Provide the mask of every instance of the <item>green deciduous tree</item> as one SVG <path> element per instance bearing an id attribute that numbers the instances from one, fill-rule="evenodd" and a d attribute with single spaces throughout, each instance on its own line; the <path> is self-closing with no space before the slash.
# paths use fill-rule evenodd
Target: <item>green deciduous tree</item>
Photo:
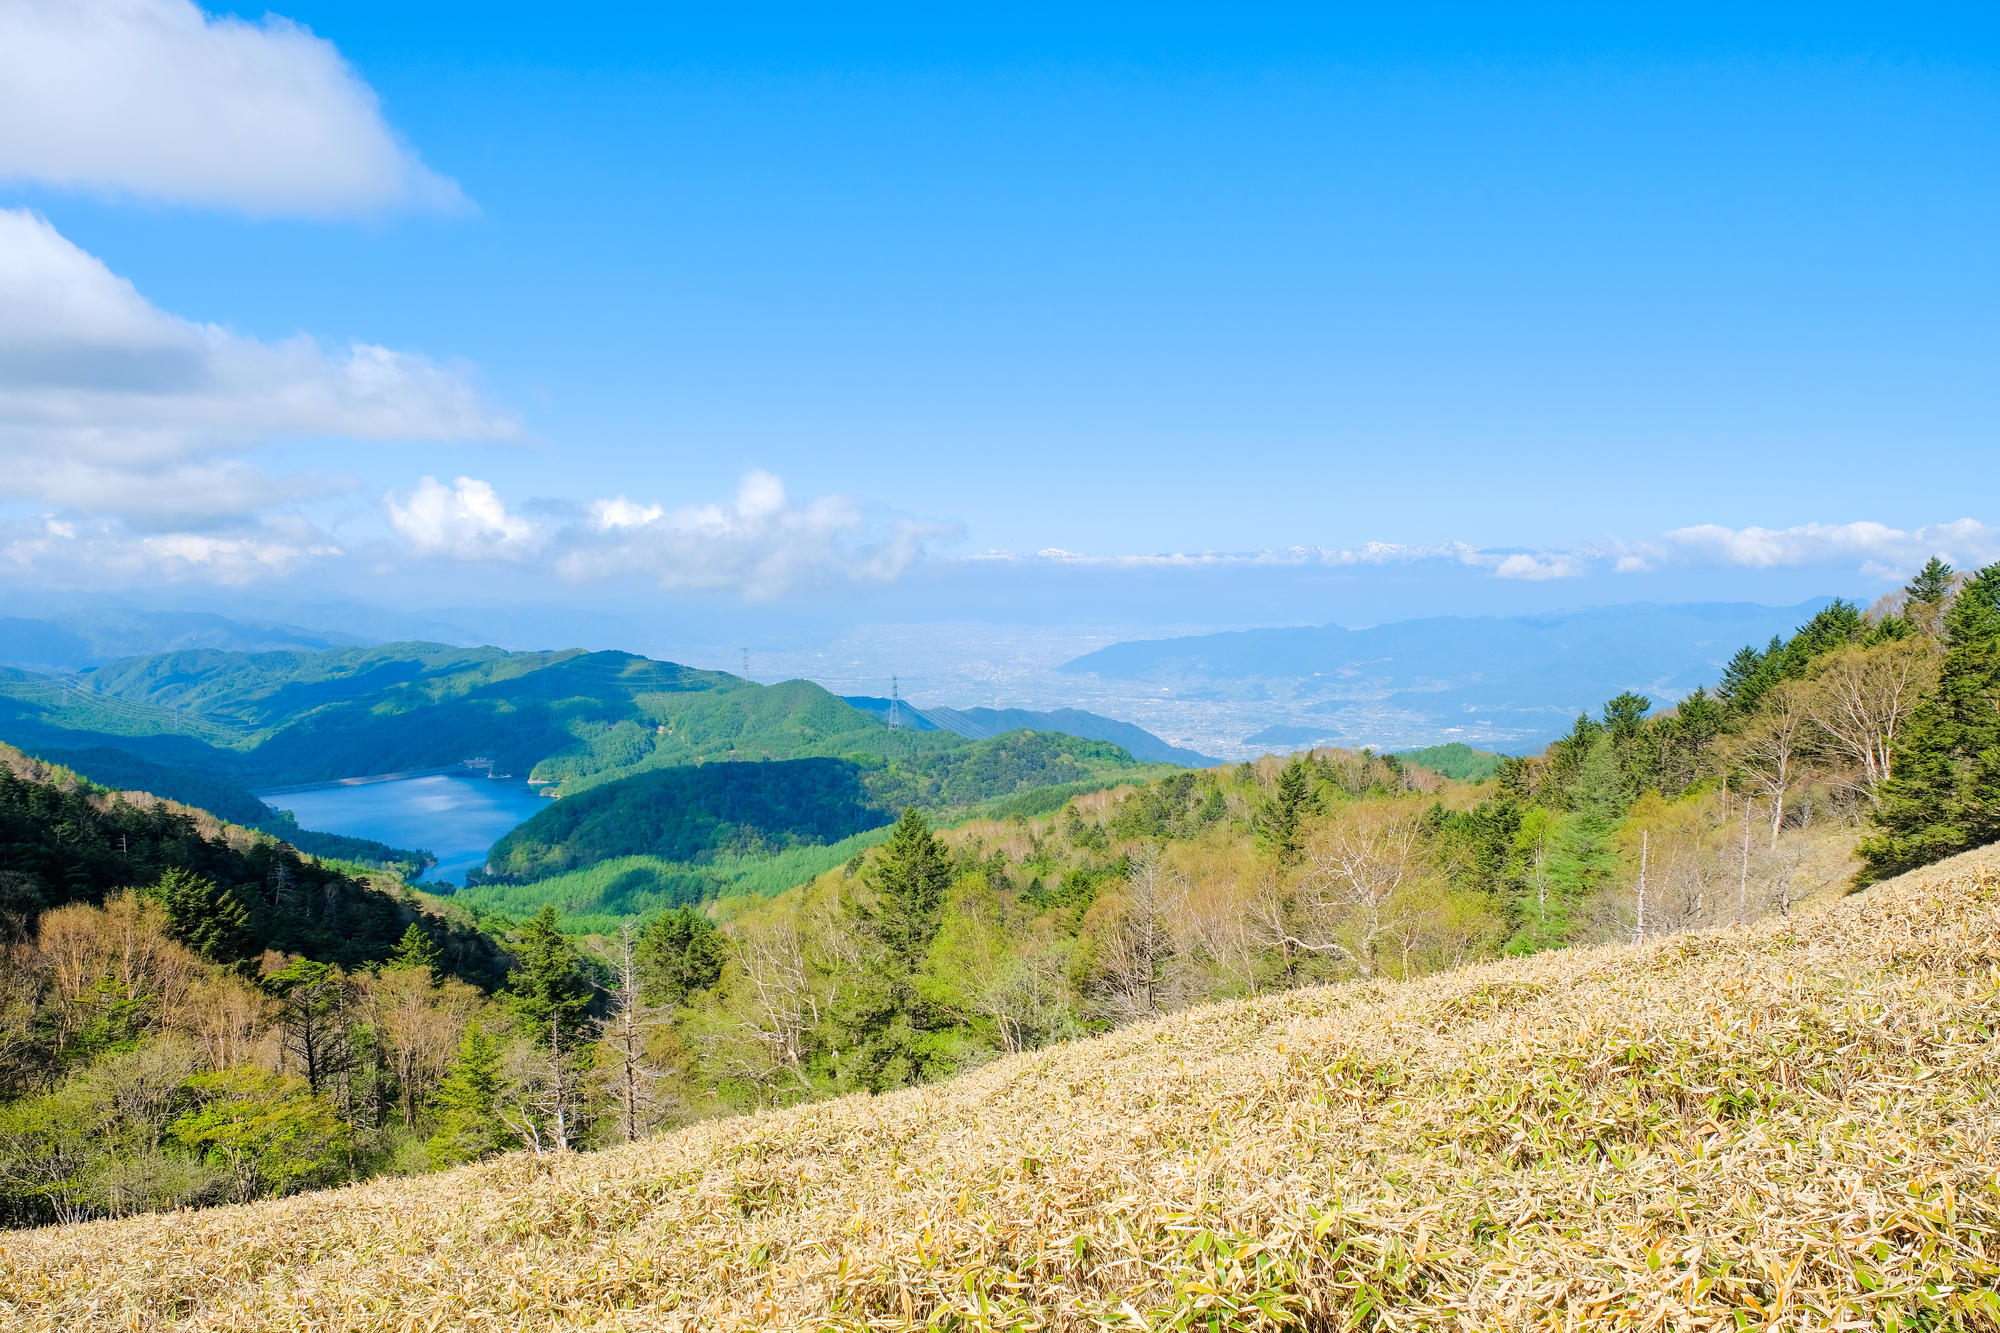
<path id="1" fill-rule="evenodd" d="M 204 1155 L 230 1174 L 238 1200 L 274 1196 L 334 1177 L 348 1145 L 348 1130 L 332 1106 L 311 1092 L 304 1080 L 240 1065 L 233 1069 L 196 1075 L 186 1083 L 197 1104 L 171 1124 L 169 1134 L 188 1150 Z"/>

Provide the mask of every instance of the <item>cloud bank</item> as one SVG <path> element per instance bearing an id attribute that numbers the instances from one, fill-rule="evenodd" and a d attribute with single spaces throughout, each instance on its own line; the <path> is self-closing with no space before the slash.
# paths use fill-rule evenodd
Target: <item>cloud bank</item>
<path id="1" fill-rule="evenodd" d="M 390 524 L 412 556 L 518 564 L 542 556 L 556 576 L 571 584 L 591 584 L 629 577 L 643 577 L 666 591 L 722 591 L 760 602 L 819 586 L 893 581 L 925 554 L 925 540 L 958 536 L 950 525 L 907 520 L 876 521 L 859 501 L 833 495 L 793 504 L 778 476 L 752 469 L 731 501 L 668 510 L 660 504 L 640 505 L 622 496 L 594 501 L 563 523 L 539 523 L 511 511 L 486 481 L 460 476 L 451 488 L 425 476 L 407 501 L 391 491 L 383 503 Z"/>
<path id="2" fill-rule="evenodd" d="M 214 520 L 359 485 L 345 475 L 275 476 L 235 456 L 277 438 L 318 437 L 382 440 L 508 440 L 523 434 L 515 417 L 488 404 L 465 374 L 412 354 L 360 343 L 332 352 L 303 335 L 274 345 L 168 315 L 32 212 L 0 209 L 0 446 L 10 458 L 0 477 L 0 496 L 25 497 L 80 514 L 115 514 L 152 529 Z"/>
<path id="3" fill-rule="evenodd" d="M 1670 531 L 1656 542 L 1636 543 L 1620 565 L 1629 570 L 1643 569 L 1662 560 L 1700 560 L 1760 569 L 1825 564 L 1852 564 L 1869 577 L 1892 579 L 1907 574 L 1935 554 L 1963 568 L 1982 566 L 2000 559 L 2000 530 L 1969 518 L 1905 531 L 1869 520 L 1842 524 L 1813 523 L 1776 530 L 1753 526 L 1735 530 L 1709 523 Z"/>
<path id="4" fill-rule="evenodd" d="M 189 0 L 10 0 L 0 7 L 0 178 L 131 194 L 167 202 L 221 206 L 260 215 L 319 216 L 377 212 L 394 207 L 451 208 L 465 206 L 458 185 L 428 170 L 383 122 L 376 96 L 327 41 L 286 19 L 269 14 L 259 22 L 206 14 Z"/>
<path id="5" fill-rule="evenodd" d="M 0 572 L 29 583 L 69 588 L 110 587 L 191 581 L 235 587 L 284 579 L 320 561 L 344 554 L 334 539 L 297 514 L 276 514 L 232 528 L 207 532 L 138 533 L 113 520 L 66 520 L 49 517 L 0 524 Z"/>
<path id="6" fill-rule="evenodd" d="M 1366 566 L 1444 564 L 1488 569 L 1495 578 L 1530 581 L 1581 578 L 1604 572 L 1635 575 L 1667 566 L 1722 566 L 1755 569 L 1820 566 L 1850 570 L 1875 581 L 1901 581 L 1935 554 L 1961 568 L 1975 568 L 2000 560 L 2000 528 L 1969 518 L 1905 530 L 1870 521 L 1835 524 L 1812 523 L 1778 530 L 1754 526 L 1736 529 L 1710 524 L 1675 529 L 1654 538 L 1635 540 L 1605 538 L 1589 547 L 1568 550 L 1479 548 L 1458 541 L 1430 545 L 1372 542 L 1349 548 L 1295 546 L 1248 552 L 1215 551 L 1096 555 L 1049 547 L 1027 557 L 996 550 L 968 558 L 989 561 L 1031 561 L 1110 568 L 1193 568 L 1209 566 Z"/>

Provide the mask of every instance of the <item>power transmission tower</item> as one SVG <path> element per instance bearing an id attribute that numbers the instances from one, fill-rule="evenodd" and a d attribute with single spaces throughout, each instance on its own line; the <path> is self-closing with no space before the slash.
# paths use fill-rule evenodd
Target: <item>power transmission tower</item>
<path id="1" fill-rule="evenodd" d="M 900 721 L 899 710 L 899 688 L 897 678 L 892 675 L 892 687 L 891 706 L 889 713 L 888 726 L 890 730 L 898 729 Z"/>

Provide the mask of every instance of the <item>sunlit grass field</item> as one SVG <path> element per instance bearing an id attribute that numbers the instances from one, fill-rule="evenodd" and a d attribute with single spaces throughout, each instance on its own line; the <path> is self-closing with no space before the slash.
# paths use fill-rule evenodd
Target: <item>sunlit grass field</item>
<path id="1" fill-rule="evenodd" d="M 257 1205 L 20 1233 L 0 1239 L 0 1323 L 22 1329 L 1386 1328 L 1713 1329 L 2000 1329 L 2000 850 L 1967 855 L 1811 913 L 1728 930 L 1490 963 L 1414 981 L 1355 983 L 1204 1007 L 1068 1046 L 1002 1059 L 951 1083 L 700 1124 L 633 1148 L 555 1158 L 522 1154 L 442 1175 L 364 1185 Z"/>

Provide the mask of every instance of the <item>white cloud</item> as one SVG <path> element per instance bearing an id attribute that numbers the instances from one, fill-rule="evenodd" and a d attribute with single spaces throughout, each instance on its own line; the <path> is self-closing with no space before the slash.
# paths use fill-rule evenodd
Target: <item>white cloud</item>
<path id="1" fill-rule="evenodd" d="M 639 504 L 623 496 L 591 502 L 565 524 L 538 523 L 512 511 L 487 481 L 460 476 L 450 488 L 425 476 L 406 502 L 391 492 L 383 503 L 390 525 L 413 556 L 519 563 L 540 556 L 559 578 L 575 585 L 635 576 L 649 579 L 666 591 L 732 591 L 754 601 L 841 583 L 885 582 L 897 578 L 923 555 L 926 539 L 957 537 L 956 529 L 936 523 L 872 520 L 866 507 L 846 497 L 823 497 L 797 505 L 790 500 L 779 477 L 757 469 L 747 473 L 732 501 L 668 510 L 660 504 Z"/>
<path id="2" fill-rule="evenodd" d="M 908 521 L 872 525 L 862 505 L 843 497 L 821 497 L 798 506 L 790 501 L 778 476 L 756 469 L 746 475 L 733 502 L 665 510 L 659 505 L 641 507 L 621 497 L 593 505 L 588 526 L 564 533 L 554 567 L 562 577 L 578 583 L 637 573 L 651 578 L 665 590 L 733 590 L 752 600 L 765 600 L 803 588 L 845 582 L 877 582 L 895 579 L 923 554 L 926 539 L 955 537 L 956 531 L 946 525 Z"/>
<path id="3" fill-rule="evenodd" d="M 1967 517 L 1950 523 L 1931 525 L 1907 531 L 1870 521 L 1835 524 L 1812 523 L 1776 530 L 1753 526 L 1735 530 L 1711 523 L 1669 531 L 1658 542 L 1636 544 L 1633 558 L 1651 561 L 1675 557 L 1761 568 L 1853 563 L 1870 576 L 1891 581 L 1907 576 L 1935 553 L 1962 567 L 1982 566 L 2000 558 L 2000 530 Z"/>
<path id="4" fill-rule="evenodd" d="M 192 580 L 234 586 L 281 579 L 314 562 L 343 554 L 330 537 L 295 516 L 281 514 L 261 523 L 216 532 L 136 534 L 113 520 L 87 524 L 48 518 L 0 525 L 0 571 L 20 581 L 58 587 L 116 587 L 138 582 L 174 582 Z"/>
<path id="5" fill-rule="evenodd" d="M 320 215 L 374 212 L 392 206 L 455 207 L 465 203 L 456 183 L 431 173 L 383 122 L 376 96 L 328 42 L 282 16 L 268 15 L 259 23 L 206 14 L 189 0 L 8 0 L 0 6 L 0 177 L 119 192 L 174 202 L 218 205 L 265 215 Z"/>
<path id="6" fill-rule="evenodd" d="M 454 490 L 448 490 L 433 477 L 424 477 L 406 505 L 400 504 L 392 491 L 384 500 L 391 525 L 417 555 L 443 555 L 464 560 L 497 559 L 515 561 L 530 557 L 544 545 L 549 535 L 544 528 L 509 512 L 488 482 L 462 476 L 456 479 Z"/>
<path id="7" fill-rule="evenodd" d="M 621 528 L 641 527 L 661 517 L 664 511 L 659 504 L 641 507 L 621 495 L 613 499 L 594 502 L 590 508 L 592 528 L 600 532 Z"/>
<path id="8" fill-rule="evenodd" d="M 1523 553 L 1506 555 L 1495 567 L 1495 577 L 1534 581 L 1581 576 L 1589 572 L 1588 557 L 1574 553 L 1562 553 L 1540 556 Z"/>
<path id="9" fill-rule="evenodd" d="M 392 440 L 512 439 L 522 434 L 517 420 L 487 404 L 466 375 L 415 355 L 360 343 L 336 354 L 303 336 L 272 345 L 168 315 L 30 211 L 0 210 L 0 443 L 10 462 L 0 473 L 0 496 L 25 497 L 84 513 L 121 514 L 150 527 L 212 520 L 359 484 L 343 474 L 276 477 L 231 456 L 281 437 L 329 437 Z"/>

